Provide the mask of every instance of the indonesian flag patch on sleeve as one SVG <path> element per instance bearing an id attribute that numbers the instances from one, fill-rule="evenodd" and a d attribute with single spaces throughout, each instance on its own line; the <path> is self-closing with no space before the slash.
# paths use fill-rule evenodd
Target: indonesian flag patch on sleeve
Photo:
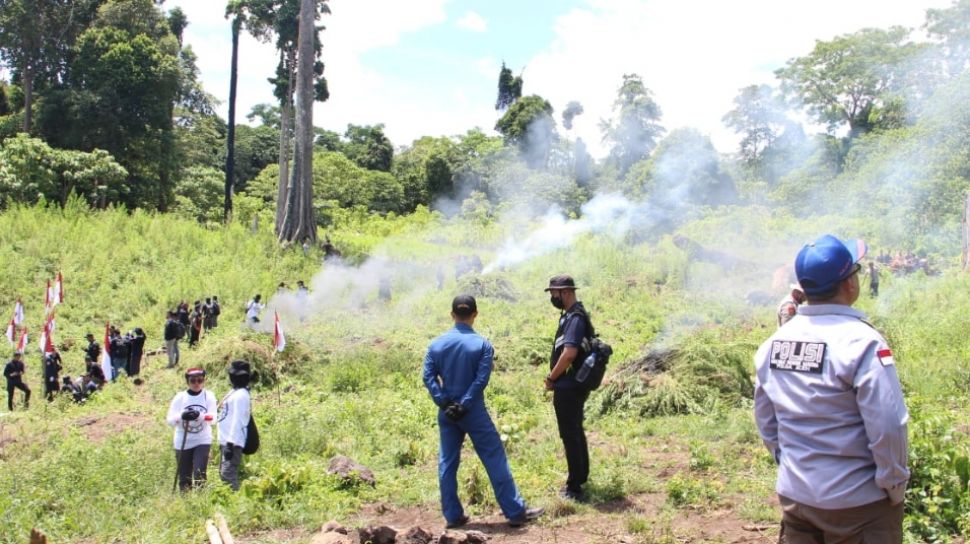
<path id="1" fill-rule="evenodd" d="M 894 361 L 893 354 L 891 349 L 885 348 L 887 349 L 881 349 L 877 351 L 877 355 L 880 361 L 883 366 L 889 366 L 894 365 Z"/>

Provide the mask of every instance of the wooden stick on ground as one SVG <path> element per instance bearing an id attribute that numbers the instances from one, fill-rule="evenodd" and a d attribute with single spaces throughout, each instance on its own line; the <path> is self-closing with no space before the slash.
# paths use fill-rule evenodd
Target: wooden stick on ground
<path id="1" fill-rule="evenodd" d="M 234 540 L 230 532 L 226 521 L 224 517 L 221 513 L 216 513 L 214 517 L 219 533 L 222 539 L 223 544 L 235 544 Z"/>
<path id="2" fill-rule="evenodd" d="M 224 544 L 215 525 L 211 519 L 206 521 L 206 530 L 209 540 L 210 544 Z"/>

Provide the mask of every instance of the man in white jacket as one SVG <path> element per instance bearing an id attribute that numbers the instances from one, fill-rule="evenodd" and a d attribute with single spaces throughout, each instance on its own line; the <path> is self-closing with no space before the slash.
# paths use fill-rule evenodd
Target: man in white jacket
<path id="1" fill-rule="evenodd" d="M 785 544 L 810 544 L 824 542 L 898 544 L 903 543 L 904 498 L 908 479 L 907 434 L 908 413 L 897 374 L 892 351 L 883 336 L 865 321 L 865 315 L 852 307 L 860 295 L 858 272 L 867 247 L 860 240 L 842 241 L 828 234 L 803 247 L 794 261 L 797 277 L 807 297 L 807 304 L 799 307 L 795 316 L 763 343 L 756 355 L 755 415 L 762 439 L 778 464 L 777 491 L 782 510 L 782 539 Z"/>
<path id="2" fill-rule="evenodd" d="M 251 400 L 248 388 L 251 377 L 251 371 L 249 362 L 236 360 L 231 363 L 228 373 L 233 389 L 223 400 L 219 412 L 218 427 L 221 456 L 220 473 L 222 480 L 229 484 L 235 492 L 239 487 L 239 467 L 243 455 L 242 451 L 247 439 L 248 424 L 251 416 Z"/>
<path id="3" fill-rule="evenodd" d="M 203 368 L 191 368 L 186 371 L 185 376 L 188 386 L 187 390 L 179 392 L 173 399 L 167 414 L 166 420 L 169 425 L 175 427 L 175 431 L 173 440 L 176 454 L 179 488 L 184 491 L 206 480 L 206 472 L 212 439 L 211 422 L 217 410 L 217 403 L 215 395 L 204 388 L 206 374 Z"/>

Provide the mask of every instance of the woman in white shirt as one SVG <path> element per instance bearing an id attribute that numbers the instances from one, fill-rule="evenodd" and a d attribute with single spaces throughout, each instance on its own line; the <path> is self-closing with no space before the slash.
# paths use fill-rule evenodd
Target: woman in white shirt
<path id="1" fill-rule="evenodd" d="M 176 394 L 171 403 L 166 419 L 169 425 L 175 427 L 174 442 L 177 464 L 178 484 L 182 491 L 205 482 L 207 465 L 212 441 L 211 423 L 217 411 L 217 402 L 214 394 L 204 388 L 206 372 L 201 368 L 190 368 L 184 373 L 189 388 Z"/>

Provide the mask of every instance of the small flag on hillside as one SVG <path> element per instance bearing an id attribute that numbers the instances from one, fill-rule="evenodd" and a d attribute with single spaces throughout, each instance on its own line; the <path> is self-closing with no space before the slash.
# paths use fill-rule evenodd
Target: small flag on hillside
<path id="1" fill-rule="evenodd" d="M 20 299 L 18 298 L 15 304 L 14 317 L 13 322 L 14 320 L 15 325 L 19 325 L 23 322 L 25 318 L 23 305 Z"/>
<path id="2" fill-rule="evenodd" d="M 45 355 L 54 351 L 52 336 L 54 325 L 53 313 L 50 313 L 46 321 L 40 338 L 39 346 L 41 353 Z"/>
<path id="3" fill-rule="evenodd" d="M 53 304 L 55 305 L 61 303 L 63 303 L 64 299 L 63 278 L 61 272 L 58 271 L 54 286 L 53 299 Z"/>
<path id="4" fill-rule="evenodd" d="M 48 280 L 46 285 L 45 298 L 45 308 L 46 312 L 50 312 L 53 307 L 55 303 L 53 302 L 54 298 L 53 288 L 50 280 Z"/>
<path id="5" fill-rule="evenodd" d="M 25 351 L 26 347 L 29 343 L 28 332 L 27 328 L 25 327 L 22 332 L 16 347 L 16 351 L 23 352 Z"/>
<path id="6" fill-rule="evenodd" d="M 5 335 L 11 345 L 15 344 L 14 338 L 16 327 L 15 320 L 11 319 L 7 326 Z"/>
<path id="7" fill-rule="evenodd" d="M 276 351 L 280 352 L 284 351 L 286 342 L 285 337 L 280 321 L 279 316 L 277 311 L 275 314 L 275 325 L 274 332 L 273 345 Z"/>
<path id="8" fill-rule="evenodd" d="M 105 378 L 110 380 L 112 378 L 113 374 L 109 349 L 110 341 L 110 333 L 109 335 L 110 327 L 109 322 L 106 322 L 105 333 L 102 349 L 102 361 L 101 363 Z"/>

